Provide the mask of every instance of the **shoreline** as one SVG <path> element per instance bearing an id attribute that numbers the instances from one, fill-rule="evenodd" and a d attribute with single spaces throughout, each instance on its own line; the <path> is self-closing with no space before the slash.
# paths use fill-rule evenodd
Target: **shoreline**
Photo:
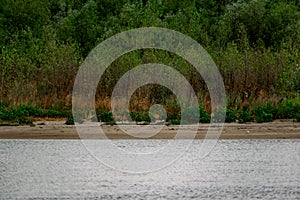
<path id="1" fill-rule="evenodd" d="M 247 123 L 243 124 L 237 123 L 225 123 L 219 139 L 300 139 L 300 123 L 289 120 L 281 121 L 283 120 L 277 120 L 273 122 L 263 123 Z M 75 127 L 75 125 L 65 125 L 63 121 L 34 121 L 35 126 L 0 126 L 0 139 L 72 139 L 80 139 Z M 159 133 L 149 138 L 140 134 L 140 137 L 134 137 L 123 132 L 117 125 L 113 126 L 107 125 L 101 125 L 102 130 L 104 131 L 106 136 L 99 137 L 99 135 L 93 134 L 88 135 L 86 139 L 159 139 L 173 139 L 177 132 L 179 125 L 174 125 L 164 126 Z M 199 124 L 198 130 L 195 139 L 204 139 L 208 130 L 209 124 Z M 180 139 L 194 139 L 187 134 L 186 138 L 184 137 Z M 189 130 L 189 125 L 183 125 L 183 129 Z M 156 129 L 158 125 L 151 125 L 151 128 Z M 134 125 L 137 127 L 140 125 Z"/>

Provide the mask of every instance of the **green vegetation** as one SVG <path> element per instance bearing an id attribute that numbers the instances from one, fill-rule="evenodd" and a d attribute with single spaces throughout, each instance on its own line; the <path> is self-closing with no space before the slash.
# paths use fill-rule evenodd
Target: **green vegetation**
<path id="1" fill-rule="evenodd" d="M 222 119 L 224 116 L 225 114 L 225 122 L 229 122 L 228 123 L 232 122 L 236 122 L 237 120 L 237 115 L 234 110 L 230 109 L 225 109 L 227 110 L 218 110 L 214 113 L 215 115 L 215 119 Z"/>
<path id="2" fill-rule="evenodd" d="M 186 34 L 201 44 L 211 54 L 223 77 L 227 95 L 226 122 L 247 122 L 251 121 L 264 122 L 285 118 L 300 120 L 300 50 L 300 5 L 298 0 L 217 0 L 167 0 L 163 1 L 151 0 L 32 0 L 2 0 L 0 4 L 0 118 L 2 122 L 10 121 L 21 124 L 29 124 L 37 117 L 65 117 L 69 119 L 68 123 L 72 124 L 71 110 L 71 93 L 77 70 L 84 59 L 95 46 L 116 33 L 135 28 L 152 26 L 169 28 Z M 102 111 L 96 114 L 99 120 L 109 123 L 115 123 L 110 111 L 110 97 L 115 84 L 123 74 L 137 65 L 145 63 L 163 63 L 173 67 L 185 76 L 191 84 L 199 98 L 200 110 L 200 122 L 206 123 L 210 121 L 210 115 L 204 107 L 204 95 L 207 90 L 205 82 L 187 61 L 176 55 L 162 50 L 142 49 L 125 54 L 111 64 L 100 81 L 96 95 L 96 109 Z M 148 107 L 154 104 L 163 104 L 167 112 L 167 120 L 172 123 L 180 122 L 180 108 L 171 91 L 159 85 L 146 85 L 137 90 L 131 98 L 130 106 L 131 116 L 134 120 L 149 122 Z"/>
<path id="3" fill-rule="evenodd" d="M 115 121 L 111 112 L 102 112 L 102 113 L 98 115 L 99 120 L 102 122 L 104 122 L 110 124 L 114 124 L 115 122 Z"/>
<path id="4" fill-rule="evenodd" d="M 300 96 L 299 96 L 292 99 L 290 98 L 284 100 L 276 105 L 272 102 L 268 102 L 264 104 L 253 105 L 239 110 L 230 109 L 222 110 L 217 110 L 214 114 L 216 119 L 224 115 L 224 112 L 226 112 L 225 122 L 229 123 L 237 121 L 241 123 L 250 122 L 255 122 L 259 123 L 266 122 L 270 122 L 276 119 L 294 119 L 300 123 Z M 79 123 L 83 123 L 84 114 L 78 115 L 74 120 L 70 110 L 65 110 L 41 109 L 38 107 L 28 104 L 26 105 L 21 105 L 17 107 L 8 107 L 0 106 L 0 125 L 13 125 L 22 124 L 20 125 L 28 124 L 28 125 L 32 124 L 33 120 L 37 118 L 67 118 L 66 125 L 73 125 L 75 121 Z M 183 123 L 210 123 L 211 118 L 210 114 L 205 111 L 203 106 L 199 106 L 199 117 L 198 121 L 195 121 L 196 112 L 194 113 L 195 109 L 188 108 L 181 113 L 177 112 L 172 115 L 169 112 L 167 117 L 166 122 L 176 125 Z M 117 124 L 111 112 L 98 110 L 97 115 L 92 117 L 91 121 L 100 121 L 112 125 Z M 134 111 L 129 113 L 133 121 L 138 122 L 143 122 L 148 125 L 151 121 L 148 111 L 140 111 L 138 112 Z M 182 113 L 186 116 L 188 121 L 186 122 L 181 122 L 181 117 Z"/>
<path id="5" fill-rule="evenodd" d="M 13 123 L 22 124 L 32 124 L 34 118 L 65 118 L 71 116 L 71 111 L 69 110 L 61 110 L 45 109 L 41 109 L 38 107 L 29 104 L 25 105 L 21 105 L 17 107 L 8 107 L 0 106 L 0 122 L 5 123 L 9 122 L 10 123 L 15 124 Z"/>
<path id="6" fill-rule="evenodd" d="M 74 119 L 73 117 L 69 117 L 69 119 L 68 117 L 65 123 L 67 125 L 74 125 L 75 124 Z"/>
<path id="7" fill-rule="evenodd" d="M 143 122 L 150 123 L 151 121 L 151 119 L 148 113 L 140 112 L 130 112 L 130 116 L 133 121 L 138 122 Z"/>

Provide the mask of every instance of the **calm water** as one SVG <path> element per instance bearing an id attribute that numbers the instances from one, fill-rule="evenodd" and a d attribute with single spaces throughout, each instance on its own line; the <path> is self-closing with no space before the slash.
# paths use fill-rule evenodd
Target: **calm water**
<path id="1" fill-rule="evenodd" d="M 267 199 L 300 199 L 300 140 L 220 140 L 217 145 L 209 155 L 203 159 L 199 158 L 197 150 L 201 141 L 195 141 L 186 154 L 170 166 L 162 170 L 146 174 L 130 174 L 114 170 L 102 164 L 88 153 L 80 141 L 62 140 L 0 140 L 0 199 L 32 197 L 43 198 L 80 198 L 87 197 L 97 199 L 218 199 L 250 199 L 254 198 Z M 120 147 L 146 145 L 154 147 L 162 141 L 123 140 Z"/>

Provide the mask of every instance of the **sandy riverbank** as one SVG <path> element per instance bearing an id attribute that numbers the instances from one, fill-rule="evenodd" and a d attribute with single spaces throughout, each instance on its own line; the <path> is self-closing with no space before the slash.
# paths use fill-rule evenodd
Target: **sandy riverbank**
<path id="1" fill-rule="evenodd" d="M 300 123 L 289 121 L 273 121 L 275 122 L 256 124 L 258 123 L 249 123 L 245 124 L 233 123 L 225 123 L 223 129 L 220 139 L 300 139 Z M 79 139 L 76 129 L 74 125 L 65 125 L 63 121 L 36 121 L 34 126 L 4 126 L 0 127 L 0 139 Z M 103 125 L 101 127 L 108 139 L 138 139 L 125 133 L 116 126 Z M 172 125 L 166 126 L 157 134 L 151 137 L 151 139 L 172 139 L 177 133 L 179 126 Z M 196 139 L 203 139 L 207 132 L 209 124 L 200 124 L 197 132 Z M 100 135 L 92 135 L 88 138 L 94 138 Z M 155 129 L 157 125 L 153 125 L 153 129 Z M 188 126 L 184 128 L 188 128 Z"/>

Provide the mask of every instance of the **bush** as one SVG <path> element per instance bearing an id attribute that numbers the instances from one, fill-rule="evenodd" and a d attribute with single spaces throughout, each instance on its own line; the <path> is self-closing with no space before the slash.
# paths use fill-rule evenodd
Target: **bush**
<path id="1" fill-rule="evenodd" d="M 61 113 L 60 112 L 55 110 L 50 109 L 48 110 L 47 111 L 47 117 L 53 118 L 57 118 L 62 117 Z"/>
<path id="2" fill-rule="evenodd" d="M 237 116 L 234 110 L 230 109 L 226 109 L 226 115 L 225 122 L 235 122 L 237 120 Z"/>
<path id="3" fill-rule="evenodd" d="M 211 117 L 210 115 L 206 113 L 203 106 L 201 106 L 199 107 L 200 113 L 200 122 L 203 123 L 210 123 Z"/>
<path id="4" fill-rule="evenodd" d="M 0 107 L 0 120 L 6 121 L 17 122 L 18 124 L 25 125 L 29 125 L 33 124 L 32 120 L 29 117 L 34 115 L 35 111 L 35 108 L 31 106 L 23 105 L 21 105 L 15 109 L 11 108 L 6 108 Z"/>
<path id="5" fill-rule="evenodd" d="M 297 97 L 295 100 L 289 99 L 288 99 L 284 101 L 278 105 L 278 109 L 277 118 L 282 119 L 295 119 L 298 114 L 299 114 L 300 110 L 300 102 L 299 104 Z"/>
<path id="6" fill-rule="evenodd" d="M 214 112 L 214 119 L 218 120 L 218 121 L 224 118 L 225 116 L 225 122 L 235 122 L 237 118 L 236 113 L 235 114 L 234 110 L 230 109 L 226 109 L 226 111 L 223 109 L 221 109 Z"/>
<path id="7" fill-rule="evenodd" d="M 295 118 L 297 122 L 300 122 L 300 103 L 296 105 L 295 108 L 296 111 Z"/>
<path id="8" fill-rule="evenodd" d="M 300 122 L 300 113 L 298 113 L 296 117 L 296 121 L 299 122 Z"/>
<path id="9" fill-rule="evenodd" d="M 73 117 L 70 117 L 66 119 L 68 120 L 64 123 L 67 125 L 74 125 L 75 124 L 74 119 Z"/>
<path id="10" fill-rule="evenodd" d="M 181 120 L 173 119 L 172 121 L 171 119 L 171 124 L 176 125 L 180 125 L 181 124 Z"/>
<path id="11" fill-rule="evenodd" d="M 3 120 L 8 120 L 8 121 L 12 120 L 16 118 L 12 110 L 8 110 L 7 108 L 2 108 L 1 106 L 0 113 L 0 119 Z"/>
<path id="12" fill-rule="evenodd" d="M 241 110 L 237 113 L 239 114 L 238 118 L 238 122 L 241 123 L 249 122 L 253 121 L 253 119 L 252 115 L 251 115 L 249 110 L 245 109 Z"/>
<path id="13" fill-rule="evenodd" d="M 17 123 L 21 125 L 32 125 L 33 123 L 33 121 L 27 117 L 23 116 L 21 116 L 17 118 Z"/>
<path id="14" fill-rule="evenodd" d="M 262 110 L 260 110 L 260 112 L 259 110 L 257 114 L 256 112 L 256 121 L 257 123 L 268 122 L 272 122 L 273 120 L 273 115 L 270 113 L 268 113 Z"/>
<path id="15" fill-rule="evenodd" d="M 98 120 L 99 118 L 101 122 L 112 123 L 110 122 L 115 122 L 114 118 L 113 117 L 112 112 L 105 112 L 101 113 L 98 117 Z"/>
<path id="16" fill-rule="evenodd" d="M 138 122 L 149 122 L 147 123 L 151 122 L 151 119 L 149 115 L 147 114 L 149 113 L 137 112 L 130 112 L 130 116 L 133 121 Z"/>
<path id="17" fill-rule="evenodd" d="M 269 102 L 265 105 L 260 105 L 256 108 L 255 115 L 257 124 L 258 123 L 266 122 L 270 122 L 274 120 L 275 116 L 276 116 L 277 110 L 276 106 Z"/>

